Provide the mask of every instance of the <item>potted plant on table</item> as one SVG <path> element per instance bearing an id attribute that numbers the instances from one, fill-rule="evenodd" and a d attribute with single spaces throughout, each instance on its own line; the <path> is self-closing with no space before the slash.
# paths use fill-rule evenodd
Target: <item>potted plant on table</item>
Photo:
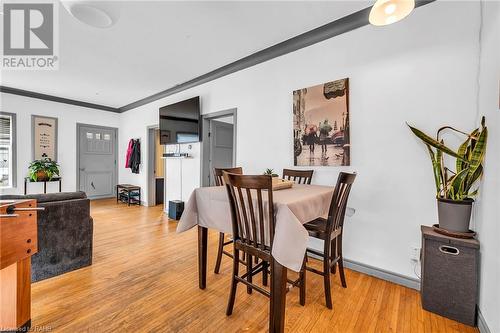
<path id="1" fill-rule="evenodd" d="M 483 162 L 486 149 L 488 132 L 485 123 L 485 118 L 483 117 L 481 123 L 481 128 L 477 128 L 469 134 L 449 126 L 442 127 L 437 132 L 436 139 L 432 138 L 421 131 L 409 125 L 410 130 L 420 139 L 426 144 L 431 159 L 436 187 L 438 209 L 439 227 L 448 231 L 464 233 L 469 232 L 469 225 L 474 198 L 478 193 L 478 183 L 482 176 L 483 172 Z M 465 141 L 460 145 L 457 151 L 447 147 L 440 135 L 446 130 L 450 130 L 466 137 Z M 444 153 L 455 158 L 455 172 L 445 166 L 444 159 Z"/>
<path id="2" fill-rule="evenodd" d="M 279 175 L 275 173 L 273 169 L 269 168 L 267 168 L 264 173 L 264 175 L 268 175 L 272 177 L 279 177 Z"/>
<path id="3" fill-rule="evenodd" d="M 29 170 L 29 179 L 34 182 L 52 180 L 55 176 L 59 176 L 60 170 L 59 172 L 59 167 L 57 163 L 49 158 L 45 158 L 40 160 L 36 160 L 30 163 L 28 170 Z"/>

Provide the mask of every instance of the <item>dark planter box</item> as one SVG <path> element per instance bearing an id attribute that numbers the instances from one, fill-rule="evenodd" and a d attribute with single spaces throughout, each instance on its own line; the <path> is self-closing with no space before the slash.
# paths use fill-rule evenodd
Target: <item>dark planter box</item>
<path id="1" fill-rule="evenodd" d="M 437 233 L 430 227 L 422 226 L 422 258 L 421 293 L 422 307 L 427 310 L 471 326 L 476 326 L 476 311 L 478 295 L 479 241 L 472 239 L 459 239 L 445 236 Z"/>

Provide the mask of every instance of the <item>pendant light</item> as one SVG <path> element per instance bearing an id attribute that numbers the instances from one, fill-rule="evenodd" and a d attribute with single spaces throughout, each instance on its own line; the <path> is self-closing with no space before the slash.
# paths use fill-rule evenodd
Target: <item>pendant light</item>
<path id="1" fill-rule="evenodd" d="M 415 7 L 415 0 L 377 0 L 373 6 L 370 12 L 369 18 L 369 22 L 373 25 L 378 26 L 383 26 L 391 24 L 400 21 L 411 13 Z"/>

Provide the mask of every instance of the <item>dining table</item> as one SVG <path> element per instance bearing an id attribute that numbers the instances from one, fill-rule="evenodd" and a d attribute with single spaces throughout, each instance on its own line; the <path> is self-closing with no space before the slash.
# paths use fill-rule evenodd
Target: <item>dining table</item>
<path id="1" fill-rule="evenodd" d="M 273 191 L 273 200 L 275 215 L 275 231 L 271 249 L 272 259 L 270 263 L 271 268 L 269 330 L 271 332 L 284 332 L 285 320 L 285 307 L 287 287 L 287 268 L 299 273 L 302 266 L 309 240 L 309 235 L 303 224 L 320 217 L 327 218 L 334 190 L 333 186 L 294 184 L 291 188 Z M 207 250 L 208 228 L 221 232 L 232 234 L 232 223 L 228 195 L 225 186 L 199 187 L 193 191 L 186 204 L 177 228 L 178 233 L 197 227 L 198 231 L 198 279 L 200 289 L 206 289 L 207 263 Z M 346 215 L 350 216 L 354 213 L 354 209 L 347 207 Z"/>

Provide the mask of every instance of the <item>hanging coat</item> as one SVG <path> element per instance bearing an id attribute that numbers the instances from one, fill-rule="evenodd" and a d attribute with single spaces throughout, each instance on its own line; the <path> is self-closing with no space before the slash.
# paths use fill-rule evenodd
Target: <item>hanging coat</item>
<path id="1" fill-rule="evenodd" d="M 133 140 L 132 150 L 130 158 L 130 166 L 132 173 L 139 174 L 140 160 L 140 141 L 138 140 Z"/>
<path id="2" fill-rule="evenodd" d="M 130 139 L 129 142 L 126 154 L 126 157 L 125 168 L 130 168 L 130 159 L 132 152 L 132 148 L 134 141 L 133 139 Z"/>

